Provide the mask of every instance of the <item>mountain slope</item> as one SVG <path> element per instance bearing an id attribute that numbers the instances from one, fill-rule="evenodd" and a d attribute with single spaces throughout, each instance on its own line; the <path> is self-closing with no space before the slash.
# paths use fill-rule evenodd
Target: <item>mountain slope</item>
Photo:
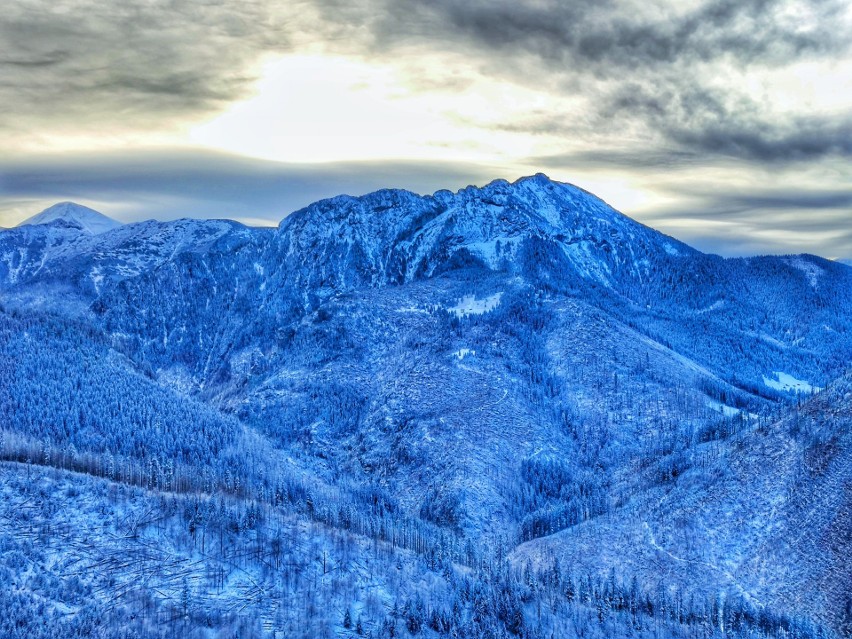
<path id="1" fill-rule="evenodd" d="M 571 185 L 553 182 L 541 174 L 514 183 L 497 180 L 481 188 L 469 187 L 458 192 L 440 191 L 431 196 L 419 196 L 409 192 L 386 190 L 356 198 L 345 196 L 324 200 L 286 217 L 279 227 L 278 251 L 285 261 L 295 260 L 300 272 L 300 280 L 315 287 L 334 282 L 346 285 L 411 282 L 415 278 L 429 277 L 467 265 L 480 265 L 493 270 L 523 272 L 542 268 L 571 270 L 606 287 L 624 278 L 638 278 L 664 256 L 690 256 L 696 251 L 620 214 L 594 196 Z M 543 264 L 539 257 L 544 257 L 553 264 Z"/>
<path id="2" fill-rule="evenodd" d="M 759 608 L 798 610 L 848 636 L 852 629 L 852 575 L 848 561 L 852 522 L 852 378 L 846 376 L 777 421 L 749 419 L 731 439 L 696 444 L 637 471 L 645 475 L 648 488 L 610 518 L 585 522 L 574 528 L 524 544 L 516 552 L 516 561 L 532 560 L 547 565 L 556 557 L 583 572 L 627 574 L 663 575 L 669 584 L 701 596 L 744 601 Z M 675 475 L 660 476 L 662 466 L 678 469 Z M 628 555 L 618 552 L 627 544 L 632 549 Z"/>
<path id="3" fill-rule="evenodd" d="M 21 226 L 0 233 L 0 289 L 4 290 L 5 304 L 10 307 L 46 307 L 61 313 L 86 314 L 85 310 L 102 292 L 106 293 L 122 281 L 150 272 L 181 255 L 205 253 L 218 241 L 230 235 L 237 241 L 242 237 L 250 237 L 260 241 L 270 233 L 263 229 L 250 229 L 231 221 L 202 221 L 183 219 L 171 222 L 150 221 L 124 225 L 106 233 L 95 235 L 80 232 L 76 227 L 57 223 Z"/>
<path id="4" fill-rule="evenodd" d="M 0 449 L 17 462 L 36 459 L 103 478 L 107 437 L 135 469 L 118 480 L 154 491 L 176 490 L 168 463 L 181 462 L 181 488 L 252 504 L 410 550 L 405 562 L 420 562 L 457 584 L 446 557 L 502 598 L 493 611 L 518 622 L 516 596 L 525 602 L 530 635 L 650 633 L 638 616 L 640 593 L 657 625 L 656 607 L 695 597 L 672 621 L 671 636 L 724 635 L 724 624 L 743 624 L 743 636 L 793 627 L 776 613 L 811 616 L 839 632 L 847 621 L 830 610 L 843 605 L 845 572 L 822 541 L 794 545 L 792 568 L 764 548 L 785 548 L 798 506 L 841 491 L 845 470 L 829 481 L 799 472 L 811 440 L 773 418 L 832 382 L 852 359 L 852 269 L 809 255 L 726 260 L 697 251 L 624 216 L 583 190 L 538 176 L 425 196 L 394 190 L 324 200 L 284 218 L 278 229 L 251 229 L 230 221 L 143 222 L 94 236 L 55 222 L 0 231 L 0 293 L 9 317 L 0 314 L 0 345 L 5 351 L 3 410 L 10 425 Z M 594 618 L 569 607 L 584 622 L 574 628 L 553 599 L 544 618 L 532 603 L 559 596 L 556 581 L 583 578 L 581 605 L 619 610 L 606 627 L 604 609 Z M 841 535 L 845 505 L 831 501 L 822 509 L 838 522 L 813 521 L 818 539 Z M 807 602 L 785 590 L 791 583 L 816 588 L 825 601 Z M 193 414 L 217 445 L 210 451 L 194 428 Z M 254 533 L 240 523 L 232 535 L 244 546 Z M 283 599 L 287 587 L 251 573 Z M 386 557 L 375 569 L 392 576 L 393 559 Z M 826 390 L 826 411 L 842 402 Z M 823 581 L 806 567 L 810 561 L 826 575 Z M 680 525 L 703 534 L 679 537 Z M 190 552 L 179 537 L 174 552 Z"/>

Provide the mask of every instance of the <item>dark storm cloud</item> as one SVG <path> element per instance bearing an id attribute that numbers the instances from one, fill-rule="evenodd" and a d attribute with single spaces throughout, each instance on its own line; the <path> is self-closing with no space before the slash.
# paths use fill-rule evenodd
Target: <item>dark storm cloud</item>
<path id="1" fill-rule="evenodd" d="M 420 192 L 430 192 L 442 188 L 485 182 L 494 172 L 495 168 L 449 163 L 364 162 L 360 163 L 288 164 L 247 159 L 213 152 L 164 149 L 145 153 L 117 153 L 39 157 L 0 161 L 0 198 L 9 202 L 36 201 L 96 198 L 101 201 L 115 203 L 132 216 L 125 220 L 155 217 L 224 217 L 276 223 L 293 211 L 319 199 L 343 193 L 356 195 L 392 185 Z M 0 227 L 14 221 L 0 219 Z"/>
<path id="2" fill-rule="evenodd" d="M 713 122 L 691 128 L 682 128 L 671 131 L 671 137 L 691 149 L 709 154 L 714 153 L 753 160 L 763 163 L 810 160 L 818 159 L 828 155 L 847 158 L 852 156 L 852 120 L 838 122 L 824 118 L 797 118 L 789 124 L 769 124 L 762 122 L 750 122 L 748 118 L 740 120 L 719 118 Z"/>

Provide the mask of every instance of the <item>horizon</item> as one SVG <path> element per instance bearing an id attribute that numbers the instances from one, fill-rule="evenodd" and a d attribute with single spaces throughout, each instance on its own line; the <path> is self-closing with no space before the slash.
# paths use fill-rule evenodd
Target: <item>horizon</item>
<path id="1" fill-rule="evenodd" d="M 122 225 L 140 224 L 152 221 L 166 224 L 185 220 L 206 221 L 227 221 L 237 223 L 249 228 L 261 229 L 266 228 L 277 228 L 288 217 L 321 201 L 345 197 L 358 199 L 383 190 L 408 190 L 404 189 L 378 189 L 367 193 L 354 195 L 343 193 L 313 201 L 304 206 L 289 212 L 276 222 L 270 219 L 267 224 L 256 224 L 227 217 L 177 217 L 169 219 L 159 219 L 152 217 L 126 221 L 122 221 L 105 212 L 75 201 L 67 200 L 56 202 L 10 227 L 0 226 L 0 230 L 10 230 L 31 224 L 33 220 L 52 210 L 67 205 L 88 209 L 112 222 L 117 222 Z M 812 256 L 829 261 L 852 266 L 852 259 L 845 256 L 829 256 L 805 252 L 787 253 L 734 254 L 728 255 L 706 251 L 679 238 L 649 226 L 653 230 L 707 254 L 714 254 L 727 259 L 762 257 Z M 613 207 L 604 200 L 574 184 L 553 179 L 541 172 L 520 177 L 510 182 L 502 178 L 496 178 L 482 185 L 470 184 L 450 192 L 458 194 L 467 189 L 482 189 L 496 182 L 505 182 L 512 184 L 542 176 L 549 181 L 579 189 L 602 201 L 617 213 L 641 223 L 637 220 Z M 431 197 L 440 191 L 445 191 L 450 189 L 439 189 L 430 193 L 422 193 L 408 191 L 419 197 L 426 198 Z M 46 222 L 36 222 L 33 224 L 43 224 Z"/>
<path id="2" fill-rule="evenodd" d="M 120 221 L 181 218 L 232 219 L 250 225 L 274 225 L 292 211 L 342 193 L 359 195 L 387 187 L 426 193 L 543 172 L 587 190 L 630 217 L 707 252 L 729 256 L 800 253 L 852 257 L 852 7 L 838 0 L 780 0 L 772 3 L 705 0 L 687 5 L 666 0 L 636 7 L 630 0 L 615 0 L 603 9 L 590 2 L 389 3 L 369 0 L 342 8 L 331 0 L 309 0 L 295 8 L 271 3 L 208 6 L 191 0 L 172 11 L 155 4 L 71 1 L 61 5 L 40 1 L 9 8 L 0 19 L 0 35 L 8 52 L 0 61 L 6 79 L 0 93 L 7 108 L 0 116 L 0 226 L 11 227 L 55 202 L 68 199 L 109 213 Z"/>

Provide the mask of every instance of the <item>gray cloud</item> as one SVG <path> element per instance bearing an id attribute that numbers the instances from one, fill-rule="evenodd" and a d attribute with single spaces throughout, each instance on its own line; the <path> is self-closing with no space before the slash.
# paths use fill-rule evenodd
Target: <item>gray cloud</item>
<path id="1" fill-rule="evenodd" d="M 580 0 L 573 2 L 518 2 L 510 0 L 428 0 L 395 1 L 387 4 L 381 18 L 372 21 L 373 34 L 379 47 L 413 38 L 451 38 L 467 48 L 472 42 L 489 49 L 509 53 L 527 52 L 548 60 L 576 65 L 573 70 L 585 70 L 578 65 L 597 65 L 595 72 L 609 75 L 618 69 L 642 69 L 663 64 L 706 61 L 725 55 L 740 62 L 774 64 L 800 58 L 804 54 L 833 53 L 848 46 L 848 36 L 835 29 L 831 19 L 843 11 L 845 5 L 835 0 L 813 0 L 804 4 L 782 0 L 711 0 L 685 12 L 677 12 L 677 4 L 649 6 L 645 14 L 637 3 L 614 0 Z M 782 18 L 780 8 L 805 5 L 821 18 L 809 29 L 798 20 Z"/>
<path id="2" fill-rule="evenodd" d="M 802 225 L 814 230 L 824 230 L 836 228 L 841 216 L 847 220 L 852 213 L 845 210 L 852 209 L 852 190 L 841 190 L 829 189 L 817 191 L 799 190 L 755 190 L 747 193 L 723 192 L 707 190 L 689 191 L 689 189 L 680 189 L 681 196 L 688 193 L 694 197 L 698 197 L 713 203 L 717 216 L 729 217 L 736 216 L 740 219 L 749 219 L 742 213 L 755 212 L 751 216 L 754 222 L 765 218 L 764 211 L 769 210 L 775 211 L 777 218 L 789 222 L 799 221 Z M 844 211 L 835 218 L 802 218 L 800 211 L 818 212 L 826 209 Z"/>
<path id="3" fill-rule="evenodd" d="M 842 0 L 709 0 L 686 9 L 679 3 L 651 5 L 630 0 L 520 1 L 512 0 L 370 0 L 354 3 L 337 0 L 317 0 L 286 4 L 260 1 L 235 3 L 194 0 L 113 1 L 93 0 L 31 0 L 6 6 L 0 18 L 1 127 L 25 136 L 52 125 L 93 129 L 164 127 L 180 119 L 212 112 L 245 95 L 258 60 L 268 52 L 298 51 L 305 42 L 319 43 L 328 50 L 415 61 L 430 52 L 454 50 L 465 55 L 467 63 L 489 74 L 585 96 L 592 107 L 589 113 L 555 122 L 555 116 L 498 124 L 504 128 L 578 139 L 592 148 L 628 128 L 648 142 L 675 146 L 682 152 L 740 157 L 752 161 L 802 160 L 829 155 L 848 156 L 852 147 L 852 118 L 836 124 L 801 115 L 781 121 L 765 117 L 769 107 L 745 96 L 741 87 L 710 88 L 695 65 L 714 65 L 776 69 L 803 59 L 833 59 L 848 52 L 852 39 L 841 18 L 848 4 Z M 429 91 L 436 79 L 411 79 L 416 88 Z M 459 82 L 448 69 L 447 85 Z"/>
<path id="4" fill-rule="evenodd" d="M 319 199 L 345 193 L 356 195 L 392 185 L 420 192 L 432 192 L 440 188 L 460 188 L 471 183 L 481 184 L 494 176 L 496 168 L 447 163 L 365 162 L 361 163 L 289 164 L 247 159 L 213 152 L 162 149 L 150 152 L 89 154 L 70 157 L 47 156 L 0 161 L 0 197 L 19 211 L 30 201 L 36 207 L 38 202 L 95 198 L 122 211 L 121 218 L 127 221 L 152 218 L 198 217 L 202 218 L 223 217 L 261 223 L 276 224 L 289 213 Z M 0 226 L 15 224 L 17 219 L 4 219 L 0 208 Z"/>
<path id="5" fill-rule="evenodd" d="M 733 157 L 752 162 L 802 161 L 829 156 L 848 157 L 852 151 L 852 112 L 836 120 L 800 113 L 782 117 L 772 114 L 772 104 L 755 98 L 733 82 L 720 89 L 717 77 L 733 69 L 776 70 L 804 60 L 835 60 L 851 51 L 852 33 L 843 27 L 847 3 L 839 0 L 710 0 L 685 11 L 675 4 L 663 8 L 621 0 L 561 2 L 532 2 L 469 0 L 393 1 L 372 20 L 367 9 L 361 17 L 369 26 L 370 46 L 379 53 L 416 42 L 431 42 L 466 53 L 484 71 L 560 92 L 578 93 L 586 97 L 592 111 L 583 115 L 547 114 L 495 125 L 505 130 L 562 136 L 568 141 L 580 139 L 593 149 L 628 130 L 640 136 L 642 148 L 652 144 L 675 148 L 675 153 Z M 636 154 L 624 140 L 622 152 Z"/>
<path id="6" fill-rule="evenodd" d="M 838 121 L 821 117 L 798 117 L 789 122 L 768 123 L 757 120 L 747 114 L 735 114 L 730 117 L 723 113 L 709 121 L 701 123 L 697 126 L 676 128 L 670 131 L 671 138 L 682 143 L 684 147 L 708 154 L 721 154 L 766 163 L 798 161 L 819 159 L 826 156 L 833 156 L 849 158 L 852 154 L 852 116 L 847 120 Z"/>
<path id="7" fill-rule="evenodd" d="M 695 152 L 666 147 L 639 149 L 609 148 L 602 148 L 529 158 L 529 164 L 565 169 L 597 169 L 601 170 L 616 169 L 629 169 L 638 174 L 651 170 L 664 169 L 670 170 L 691 168 L 701 165 L 708 165 L 712 160 Z"/>
<path id="8" fill-rule="evenodd" d="M 692 174 L 689 179 L 656 186 L 658 193 L 672 203 L 643 213 L 643 222 L 665 231 L 702 250 L 729 256 L 811 253 L 831 258 L 852 256 L 852 188 L 839 188 L 829 180 L 816 184 L 805 176 L 798 182 L 802 185 L 796 189 L 797 178 L 792 175 L 782 175 L 776 182 L 787 182 L 791 185 L 786 187 L 773 186 L 770 180 L 758 181 L 753 188 L 729 185 L 723 186 Z"/>
<path id="9" fill-rule="evenodd" d="M 0 100 L 4 105 L 0 127 L 25 130 L 38 125 L 55 127 L 66 123 L 75 127 L 143 127 L 162 123 L 162 118 L 207 112 L 241 96 L 251 78 L 251 66 L 262 51 L 283 50 L 289 46 L 285 18 L 260 2 L 202 2 L 191 0 L 169 0 L 105 2 L 100 0 L 33 0 L 5 5 L 0 20 Z"/>

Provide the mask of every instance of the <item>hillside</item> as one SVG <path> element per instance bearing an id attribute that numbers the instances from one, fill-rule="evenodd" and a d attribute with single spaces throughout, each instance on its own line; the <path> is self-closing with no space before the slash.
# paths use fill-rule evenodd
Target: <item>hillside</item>
<path id="1" fill-rule="evenodd" d="M 73 574 L 61 566 L 94 565 L 73 605 L 57 594 L 54 610 L 74 613 L 65 632 L 86 633 L 73 623 L 101 615 L 117 626 L 133 615 L 138 633 L 168 636 L 180 621 L 199 637 L 207 628 L 264 637 L 300 628 L 308 637 L 352 633 L 358 613 L 374 636 L 410 635 L 637 636 L 842 636 L 847 630 L 848 575 L 842 560 L 847 524 L 846 371 L 852 350 L 852 268 L 811 255 L 726 259 L 704 254 L 630 219 L 583 190 L 538 176 L 425 196 L 394 190 L 324 200 L 287 216 L 277 229 L 256 229 L 225 221 L 141 222 L 94 234 L 58 219 L 0 231 L 0 405 L 4 490 L 10 491 L 34 471 L 41 487 L 36 518 L 60 563 L 54 565 L 21 543 L 28 520 L 15 518 L 0 566 L 31 565 L 5 610 L 26 610 Z M 140 553 L 136 537 L 124 539 L 118 516 L 92 515 L 101 512 L 146 511 L 143 538 L 166 553 L 149 559 L 150 579 L 129 591 L 120 585 L 140 577 L 115 562 L 122 552 Z M 49 531 L 95 518 L 103 533 L 67 544 Z M 217 537 L 217 557 L 197 551 L 198 535 Z M 300 566 L 297 577 L 271 569 L 282 562 Z M 69 481 L 81 487 L 80 505 L 68 494 Z M 215 502 L 217 517 L 199 513 Z M 352 627 L 341 626 L 348 605 Z"/>
<path id="2" fill-rule="evenodd" d="M 637 471 L 645 475 L 649 488 L 609 519 L 586 522 L 574 528 L 519 546 L 515 560 L 549 564 L 556 558 L 583 571 L 604 575 L 613 568 L 617 575 L 643 573 L 645 579 L 662 576 L 685 591 L 708 597 L 735 598 L 764 609 L 796 609 L 848 636 L 852 629 L 852 583 L 848 559 L 852 510 L 849 490 L 852 480 L 852 378 L 844 377 L 831 384 L 824 392 L 794 408 L 777 421 L 750 420 L 733 437 L 696 444 L 693 449 L 682 450 Z M 676 478 L 659 479 L 660 466 L 677 469 Z M 633 550 L 627 557 L 612 551 L 628 543 Z"/>

